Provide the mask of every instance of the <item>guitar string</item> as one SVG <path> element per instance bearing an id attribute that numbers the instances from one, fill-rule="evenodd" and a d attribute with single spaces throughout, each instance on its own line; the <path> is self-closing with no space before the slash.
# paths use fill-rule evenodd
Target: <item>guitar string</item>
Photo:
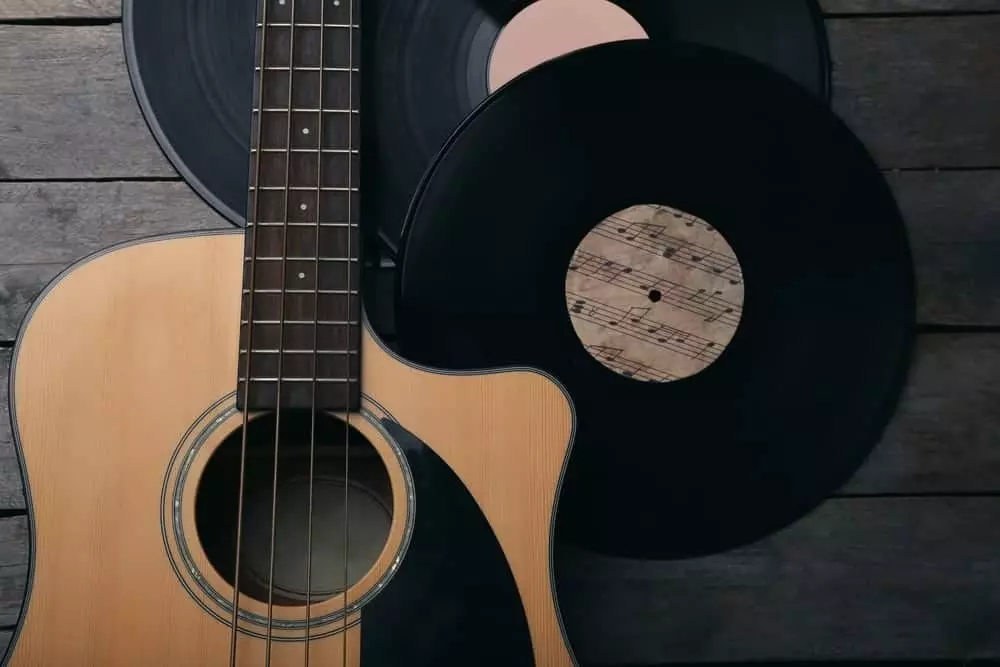
<path id="1" fill-rule="evenodd" d="M 236 667 L 240 588 L 239 588 L 245 477 L 248 423 L 249 419 L 251 364 L 253 347 L 257 225 L 259 219 L 261 183 L 261 145 L 263 118 L 263 94 L 265 81 L 267 8 L 269 0 L 260 0 L 261 8 L 260 12 L 261 34 L 259 61 L 259 73 L 257 103 L 257 124 L 255 136 L 252 142 L 258 150 L 255 157 L 251 154 L 253 178 L 253 204 L 251 208 L 252 220 L 248 226 L 250 246 L 248 270 L 246 256 L 241 254 L 241 267 L 249 272 L 247 303 L 247 334 L 242 423 L 236 527 L 236 536 L 230 646 L 230 667 Z"/>
<path id="2" fill-rule="evenodd" d="M 347 280 L 346 337 L 347 341 L 346 370 L 346 389 L 344 475 L 344 563 L 343 652 L 342 665 L 347 666 L 349 576 L 348 572 L 350 527 L 349 512 L 349 476 L 351 396 L 351 336 L 353 312 L 351 294 L 351 277 L 353 269 L 352 235 L 353 153 L 353 135 L 354 97 L 353 92 L 354 70 L 354 49 L 353 42 L 355 29 L 354 0 L 348 0 L 349 5 L 348 28 L 348 77 L 347 168 Z M 360 357 L 361 336 L 359 327 L 358 353 Z M 361 258 L 359 251 L 358 255 L 359 275 Z"/>
<path id="3" fill-rule="evenodd" d="M 319 323 L 319 259 L 321 240 L 322 208 L 322 158 L 324 121 L 323 117 L 325 49 L 324 41 L 326 31 L 325 10 L 326 0 L 319 0 L 320 10 L 320 26 L 319 55 L 320 73 L 318 86 L 317 149 L 317 186 L 315 206 L 316 227 L 314 253 L 314 290 L 313 363 L 313 381 L 312 385 L 308 491 L 306 565 L 306 604 L 305 667 L 309 666 L 310 661 L 312 560 L 314 496 L 315 442 L 316 430 L 317 390 L 319 371 L 318 367 Z"/>
<path id="4" fill-rule="evenodd" d="M 283 374 L 285 310 L 288 248 L 288 216 L 291 191 L 289 186 L 292 154 L 291 148 L 293 95 L 295 64 L 295 45 L 296 1 L 291 0 L 290 5 L 288 62 L 289 69 L 286 120 L 285 170 L 282 224 L 282 248 L 280 264 L 279 314 L 278 323 L 278 354 L 275 402 L 275 422 L 272 486 L 271 524 L 269 559 L 266 641 L 265 648 L 265 667 L 270 667 L 272 641 L 274 576 L 277 492 Z"/>

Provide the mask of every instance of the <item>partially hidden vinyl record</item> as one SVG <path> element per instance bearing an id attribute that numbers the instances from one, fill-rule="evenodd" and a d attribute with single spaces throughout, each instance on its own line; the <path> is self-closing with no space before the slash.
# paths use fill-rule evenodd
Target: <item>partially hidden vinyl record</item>
<path id="1" fill-rule="evenodd" d="M 500 33 L 523 10 L 552 0 L 355 0 L 361 8 L 363 106 L 366 110 L 362 139 L 365 148 L 362 178 L 369 193 L 364 210 L 366 224 L 377 229 L 390 250 L 396 245 L 407 206 L 420 177 L 451 132 L 490 91 L 489 71 Z M 156 139 L 175 168 L 204 199 L 235 224 L 245 224 L 255 11 L 257 2 L 233 0 L 124 0 L 123 16 L 126 62 L 140 107 Z M 618 0 L 652 40 L 686 40 L 715 45 L 752 57 L 789 75 L 821 99 L 829 95 L 829 62 L 824 29 L 815 0 L 712 0 Z M 539 39 L 566 38 L 567 26 L 555 20 Z M 596 4 L 604 0 L 580 0 L 576 5 Z M 524 44 L 514 44 L 507 52 L 529 47 Z"/>
<path id="2" fill-rule="evenodd" d="M 681 558 L 711 553 L 756 541 L 800 518 L 844 484 L 876 444 L 898 398 L 908 365 L 915 320 L 913 272 L 906 230 L 890 189 L 864 146 L 827 107 L 788 78 L 739 55 L 696 45 L 631 41 L 592 47 L 549 62 L 515 79 L 483 103 L 450 139 L 417 191 L 406 221 L 399 270 L 397 323 L 404 356 L 429 366 L 458 369 L 528 366 L 548 372 L 566 387 L 574 402 L 578 430 L 559 501 L 556 525 L 559 538 L 607 554 L 643 558 Z M 653 360 L 629 359 L 652 350 Z"/>

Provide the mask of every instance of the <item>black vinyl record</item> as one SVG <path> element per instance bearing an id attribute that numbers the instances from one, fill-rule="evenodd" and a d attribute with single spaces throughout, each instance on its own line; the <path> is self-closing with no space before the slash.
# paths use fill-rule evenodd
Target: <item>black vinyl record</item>
<path id="1" fill-rule="evenodd" d="M 757 540 L 801 517 L 844 483 L 877 443 L 900 392 L 908 364 L 915 322 L 914 280 L 906 231 L 892 193 L 862 144 L 827 107 L 787 78 L 747 59 L 707 47 L 635 41 L 593 47 L 549 62 L 517 78 L 482 104 L 454 134 L 422 182 L 406 221 L 399 270 L 397 323 L 404 356 L 426 365 L 458 369 L 528 366 L 546 370 L 566 386 L 576 406 L 577 436 L 565 478 L 556 525 L 559 538 L 608 554 L 644 558 L 676 558 L 711 553 Z M 571 324 L 566 292 L 566 273 L 580 241 L 607 216 L 639 203 L 673 207 L 710 223 L 728 241 L 741 265 L 745 294 L 742 318 L 727 348 L 702 371 L 673 382 L 641 382 L 610 371 L 586 351 Z"/>
<path id="2" fill-rule="evenodd" d="M 363 31 L 363 108 L 373 110 L 364 119 L 362 142 L 366 146 L 362 180 L 379 195 L 366 198 L 364 216 L 391 248 L 396 244 L 408 202 L 422 174 L 451 132 L 487 94 L 487 73 L 492 49 L 502 28 L 532 0 L 355 0 L 361 8 Z M 255 11 L 257 3 L 244 0 L 124 0 L 123 15 L 126 61 L 138 102 L 155 138 L 175 168 L 202 197 L 234 224 L 245 224 Z M 619 0 L 653 39 L 684 39 L 723 47 L 757 59 L 785 73 L 823 99 L 829 98 L 829 62 L 824 29 L 815 0 L 625 0 Z"/>

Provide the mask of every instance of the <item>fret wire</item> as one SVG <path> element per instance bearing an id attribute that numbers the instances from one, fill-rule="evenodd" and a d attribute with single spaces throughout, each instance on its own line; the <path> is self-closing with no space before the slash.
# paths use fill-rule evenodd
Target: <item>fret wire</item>
<path id="1" fill-rule="evenodd" d="M 293 191 L 305 191 L 312 192 L 316 190 L 334 192 L 358 192 L 359 188 L 351 188 L 339 186 L 324 186 L 320 187 L 314 186 L 284 186 L 262 186 L 258 188 L 262 191 L 284 191 L 287 189 Z M 256 186 L 251 185 L 248 190 L 253 191 L 258 189 Z"/>
<path id="2" fill-rule="evenodd" d="M 352 377 L 324 378 L 296 378 L 284 377 L 280 378 L 274 377 L 253 377 L 249 378 L 249 382 L 266 382 L 270 383 L 287 382 L 307 382 L 330 383 L 356 383 L 360 381 L 360 377 L 350 376 Z M 239 377 L 240 382 L 246 381 L 247 377 Z"/>
<path id="3" fill-rule="evenodd" d="M 273 148 L 251 149 L 251 154 L 260 152 L 267 153 L 309 153 L 340 154 L 345 155 L 349 153 L 353 155 L 359 154 L 358 149 L 320 148 L 308 148 L 294 147 L 290 148 L 284 147 L 282 148 Z"/>
<path id="4" fill-rule="evenodd" d="M 317 259 L 322 262 L 360 262 L 359 258 L 355 257 L 300 257 L 296 256 L 276 257 L 267 257 L 255 256 L 257 257 L 244 256 L 244 262 L 255 261 L 280 261 L 285 260 L 290 262 L 295 261 L 301 262 L 306 261 L 312 262 Z"/>
<path id="5" fill-rule="evenodd" d="M 294 26 L 298 28 L 302 27 L 307 28 L 318 28 L 322 27 L 331 28 L 339 28 L 343 29 L 352 28 L 355 30 L 360 30 L 360 25 L 325 23 L 303 23 L 295 22 Z M 266 27 L 272 27 L 289 28 L 294 24 L 285 22 L 268 22 Z M 258 22 L 256 25 L 257 28 L 262 28 L 265 24 Z"/>
<path id="6" fill-rule="evenodd" d="M 335 350 L 319 349 L 315 350 L 309 349 L 287 349 L 283 350 L 275 349 L 254 349 L 252 354 L 310 354 L 341 355 L 354 355 L 359 353 L 355 350 Z M 243 348 L 239 350 L 240 354 L 247 354 L 247 349 Z"/>
<path id="7" fill-rule="evenodd" d="M 360 321 L 336 320 L 285 320 L 283 324 L 290 325 L 310 325 L 333 326 L 356 326 L 360 324 Z M 281 320 L 256 320 L 252 321 L 254 325 L 281 325 Z M 241 325 L 251 324 L 247 320 L 243 319 Z"/>
<path id="8" fill-rule="evenodd" d="M 309 294 L 332 295 L 357 295 L 361 293 L 357 290 L 338 290 L 322 289 L 318 290 L 310 289 L 287 289 L 283 290 L 277 289 L 254 289 L 253 294 L 290 294 L 294 295 Z M 251 290 L 246 289 L 242 290 L 242 294 L 250 294 Z"/>
<path id="9" fill-rule="evenodd" d="M 344 114 L 351 113 L 355 114 L 359 113 L 359 109 L 335 109 L 333 108 L 323 109 L 307 107 L 293 107 L 290 112 L 297 113 L 310 113 L 314 114 L 319 113 Z M 289 112 L 289 108 L 275 107 L 264 107 L 263 110 L 266 113 L 285 113 Z M 255 107 L 251 110 L 255 113 L 259 113 L 262 109 Z"/>
<path id="10" fill-rule="evenodd" d="M 317 72 L 321 71 L 334 72 L 360 72 L 359 68 L 354 68 L 330 66 L 321 67 L 317 66 L 284 66 L 272 65 L 263 67 L 264 71 L 281 71 L 285 72 L 292 71 Z M 258 67 L 254 70 L 260 72 L 262 68 Z"/>
<path id="11" fill-rule="evenodd" d="M 345 228 L 349 227 L 354 228 L 360 227 L 358 223 L 342 223 L 322 222 L 318 223 L 312 222 L 288 222 L 287 227 L 305 227 L 312 228 L 317 226 L 321 227 L 336 228 Z M 258 226 L 265 227 L 283 227 L 287 223 L 277 222 L 261 222 L 257 223 L 247 223 L 248 227 Z"/>

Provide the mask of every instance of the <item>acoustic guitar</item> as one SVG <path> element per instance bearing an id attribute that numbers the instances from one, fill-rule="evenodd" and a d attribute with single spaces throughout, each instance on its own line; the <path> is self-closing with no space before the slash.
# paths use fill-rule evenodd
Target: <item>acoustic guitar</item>
<path id="1" fill-rule="evenodd" d="M 11 415 L 28 500 L 31 536 L 28 588 L 20 620 L 5 662 L 18 667 L 177 665 L 186 667 L 498 664 L 560 667 L 575 664 L 561 622 L 553 583 L 552 537 L 555 508 L 576 422 L 571 401 L 557 380 L 529 368 L 453 373 L 416 366 L 395 355 L 369 327 L 361 301 L 364 261 L 360 215 L 360 0 L 265 0 L 259 10 L 247 229 L 162 236 L 120 245 L 82 260 L 57 277 L 30 310 L 17 339 L 11 378 Z M 444 632 L 500 608 L 519 615 L 487 643 Z M 465 593 L 491 589 L 510 599 L 474 598 L 474 604 L 445 609 L 450 580 L 464 578 Z M 423 571 L 429 562 L 454 564 Z M 510 658 L 508 644 L 524 650 Z"/>

